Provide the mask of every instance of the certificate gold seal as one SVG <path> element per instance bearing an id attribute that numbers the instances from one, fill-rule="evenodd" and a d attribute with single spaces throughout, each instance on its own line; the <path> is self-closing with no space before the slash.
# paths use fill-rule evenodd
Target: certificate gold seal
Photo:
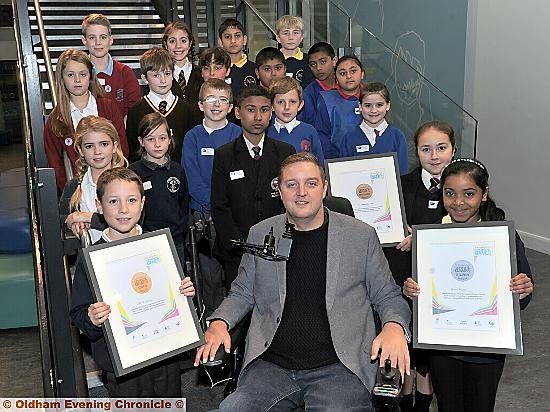
<path id="1" fill-rule="evenodd" d="M 132 277 L 131 281 L 131 285 L 135 292 L 142 294 L 149 292 L 152 286 L 152 282 L 151 278 L 147 273 L 143 272 L 136 272 Z"/>
<path id="2" fill-rule="evenodd" d="M 356 189 L 356 194 L 359 198 L 364 200 L 368 199 L 372 196 L 373 192 L 373 191 L 372 187 L 368 184 L 359 184 Z"/>

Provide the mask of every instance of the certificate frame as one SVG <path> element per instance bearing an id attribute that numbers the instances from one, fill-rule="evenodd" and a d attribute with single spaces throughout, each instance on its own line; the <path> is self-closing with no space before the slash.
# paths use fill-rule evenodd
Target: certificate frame
<path id="1" fill-rule="evenodd" d="M 191 297 L 187 297 L 179 293 L 183 271 L 169 229 L 163 229 L 129 238 L 91 246 L 82 250 L 86 270 L 96 301 L 106 301 L 112 310 L 102 327 L 116 377 L 121 376 L 148 366 L 204 344 L 204 337 Z M 145 320 L 143 316 L 150 316 L 152 321 Z"/>
<path id="2" fill-rule="evenodd" d="M 420 285 L 421 294 L 413 300 L 413 347 L 425 349 L 523 355 L 523 347 L 520 316 L 519 296 L 509 290 L 510 279 L 517 274 L 516 242 L 513 222 L 508 221 L 459 223 L 413 226 L 413 279 Z M 478 276 L 488 272 L 490 276 Z"/>
<path id="3" fill-rule="evenodd" d="M 382 246 L 394 246 L 400 243 L 408 234 L 397 156 L 395 152 L 376 154 L 362 156 L 330 159 L 325 160 L 325 168 L 329 185 L 328 191 L 330 195 L 344 197 L 348 199 L 352 205 L 356 218 L 374 227 Z"/>

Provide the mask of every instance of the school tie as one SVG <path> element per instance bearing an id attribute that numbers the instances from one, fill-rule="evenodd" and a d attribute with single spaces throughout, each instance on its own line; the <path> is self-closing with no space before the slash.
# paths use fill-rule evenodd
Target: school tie
<path id="1" fill-rule="evenodd" d="M 164 115 L 167 113 L 167 105 L 168 105 L 167 101 L 163 100 L 159 103 L 159 105 L 158 109 L 161 114 Z"/>
<path id="2" fill-rule="evenodd" d="M 260 160 L 261 156 L 260 154 L 261 148 L 257 146 L 252 147 L 252 149 L 254 153 L 254 155 L 253 159 L 257 161 L 258 160 Z"/>
<path id="3" fill-rule="evenodd" d="M 288 136 L 289 134 L 288 130 L 287 130 L 286 126 L 281 126 L 279 131 L 279 135 L 282 136 Z"/>
<path id="4" fill-rule="evenodd" d="M 439 190 L 439 186 L 440 180 L 432 177 L 430 180 L 430 185 L 429 192 L 432 194 L 434 194 L 438 192 Z"/>
<path id="5" fill-rule="evenodd" d="M 185 76 L 183 71 L 184 70 L 180 71 L 178 79 L 178 83 L 182 91 L 184 91 L 186 86 L 186 81 Z"/>
<path id="6" fill-rule="evenodd" d="M 375 144 L 377 140 L 380 135 L 380 131 L 376 129 L 374 129 L 375 139 Z"/>

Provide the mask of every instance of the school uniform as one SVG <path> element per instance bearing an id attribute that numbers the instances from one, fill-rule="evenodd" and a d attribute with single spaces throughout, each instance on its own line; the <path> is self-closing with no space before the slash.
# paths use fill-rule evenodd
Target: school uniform
<path id="1" fill-rule="evenodd" d="M 128 140 L 130 151 L 129 161 L 132 162 L 139 160 L 138 152 L 140 147 L 138 136 L 138 125 L 142 118 L 148 114 L 155 112 L 160 113 L 159 108 L 159 104 L 162 100 L 166 101 L 168 105 L 165 114 L 160 114 L 165 117 L 172 132 L 172 136 L 174 143 L 171 159 L 180 164 L 184 135 L 194 126 L 190 107 L 182 98 L 171 93 L 164 99 L 162 99 L 151 92 L 146 96 L 142 97 L 141 100 L 129 109 L 126 125 Z"/>
<path id="2" fill-rule="evenodd" d="M 285 142 L 292 145 L 295 148 L 296 152 L 309 152 L 315 155 L 321 165 L 324 165 L 324 155 L 318 134 L 314 127 L 304 122 L 294 119 L 286 125 L 281 125 L 275 117 L 267 131 L 267 134 L 274 139 Z"/>
<path id="3" fill-rule="evenodd" d="M 145 195 L 145 201 L 142 226 L 145 231 L 149 232 L 165 228 L 169 228 L 182 264 L 184 266 L 183 247 L 188 224 L 189 202 L 189 195 L 186 176 L 179 162 L 169 160 L 162 165 L 147 160 L 145 153 L 139 161 L 130 164 L 129 169 L 133 170 L 142 179 Z"/>
<path id="4" fill-rule="evenodd" d="M 285 57 L 286 72 L 286 76 L 291 77 L 298 81 L 303 88 L 309 85 L 314 79 L 314 77 L 309 67 L 308 60 L 308 55 L 299 49 L 297 53 L 293 56 Z"/>
<path id="5" fill-rule="evenodd" d="M 380 154 L 392 152 L 396 152 L 400 174 L 403 175 L 408 172 L 408 150 L 407 139 L 401 130 L 394 126 L 388 124 L 384 119 L 383 123 L 375 128 L 368 126 L 364 121 L 359 125 L 350 129 L 343 135 L 340 151 L 340 157 L 347 157 L 362 156 L 372 154 Z"/>
<path id="6" fill-rule="evenodd" d="M 105 71 L 99 71 L 95 68 L 97 78 L 100 84 L 102 85 L 107 96 L 116 102 L 123 117 L 127 115 L 129 108 L 141 99 L 141 92 L 138 80 L 133 70 L 128 66 L 112 58 L 110 54 L 108 55 L 109 61 Z"/>
<path id="7" fill-rule="evenodd" d="M 339 88 L 319 92 L 319 97 L 317 110 L 313 124 L 319 135 L 323 149 L 325 159 L 335 158 L 339 156 L 341 144 L 344 136 L 348 130 L 360 124 L 362 120 L 359 107 L 359 92 L 354 95 L 349 96 L 344 94 Z"/>
<path id="8" fill-rule="evenodd" d="M 90 167 L 88 169 L 82 178 L 80 186 L 81 190 L 81 198 L 78 207 L 78 211 L 83 212 L 93 212 L 92 221 L 89 230 L 88 230 L 93 244 L 101 238 L 101 231 L 105 228 L 103 220 L 97 212 L 97 207 L 95 201 L 97 199 L 96 190 L 96 185 L 93 181 Z M 64 227 L 64 222 L 71 213 L 70 204 L 70 200 L 78 187 L 79 183 L 79 178 L 75 177 L 66 184 L 59 201 L 59 210 L 61 227 Z"/>
<path id="9" fill-rule="evenodd" d="M 185 170 L 187 176 L 189 187 L 191 209 L 200 212 L 211 213 L 211 180 L 214 155 L 214 151 L 218 148 L 240 136 L 242 132 L 241 128 L 228 121 L 224 127 L 215 130 L 207 128 L 204 124 L 198 125 L 188 131 L 185 137 L 182 155 L 182 164 Z"/>
<path id="10" fill-rule="evenodd" d="M 242 254 L 230 244 L 230 239 L 246 239 L 250 228 L 255 224 L 267 218 L 281 213 L 283 207 L 278 190 L 277 178 L 281 162 L 296 151 L 291 145 L 266 137 L 261 142 L 260 160 L 254 160 L 243 135 L 215 150 L 212 175 L 212 216 L 217 235 L 214 247 L 214 252 L 224 263 L 226 270 L 226 280 L 228 287 L 236 276 Z"/>
<path id="11" fill-rule="evenodd" d="M 442 412 L 475 410 L 481 412 L 493 412 L 498 386 L 504 366 L 506 355 L 500 354 L 453 351 L 433 351 L 430 356 L 430 370 L 435 393 L 438 403 L 438 410 Z M 525 252 L 525 247 L 517 232 L 515 234 L 517 273 L 524 273 L 532 280 L 532 273 Z M 525 309 L 532 298 L 531 294 L 520 300 L 520 309 Z M 450 222 L 449 216 L 444 216 L 442 223 Z"/>
<path id="12" fill-rule="evenodd" d="M 257 80 L 255 72 L 255 64 L 253 61 L 249 60 L 247 55 L 243 53 L 241 60 L 231 65 L 231 69 L 230 76 L 231 82 L 230 84 L 232 89 L 233 97 L 233 101 L 238 96 L 243 88 L 254 86 L 257 84 Z"/>
<path id="13" fill-rule="evenodd" d="M 328 86 L 320 80 L 316 79 L 304 88 L 303 95 L 304 106 L 297 115 L 297 119 L 306 123 L 313 124 L 315 120 L 315 116 L 317 111 L 319 95 L 321 91 L 331 90 L 332 88 Z"/>
<path id="14" fill-rule="evenodd" d="M 73 174 L 76 173 L 75 164 L 79 156 L 74 145 L 74 135 L 71 133 L 65 136 L 58 136 L 52 131 L 51 117 L 48 117 L 44 130 L 44 147 L 49 166 L 55 170 L 57 187 L 60 192 L 63 190 L 67 180 L 64 163 L 63 152 L 66 152 L 72 166 Z M 78 116 L 81 118 L 90 115 L 94 115 L 105 118 L 111 121 L 118 133 L 121 147 L 123 154 L 127 157 L 129 152 L 129 148 L 123 118 L 116 102 L 108 98 L 96 98 L 90 93 L 88 103 L 89 109 L 81 113 L 76 113 L 72 110 L 71 116 Z M 73 125 L 73 130 L 77 128 Z M 72 121 L 77 124 L 78 122 Z M 95 105 L 95 108 L 91 107 Z"/>
<path id="15" fill-rule="evenodd" d="M 202 113 L 198 107 L 199 95 L 200 88 L 203 82 L 201 71 L 197 66 L 191 64 L 188 60 L 182 68 L 174 64 L 173 81 L 171 90 L 173 94 L 182 98 L 189 106 L 192 111 L 193 125 L 199 124 L 203 117 Z M 185 86 L 182 88 L 178 82 L 180 71 L 183 71 L 186 82 Z"/>
<path id="16" fill-rule="evenodd" d="M 91 321 L 88 315 L 88 307 L 97 301 L 94 297 L 85 269 L 82 257 L 78 256 L 72 287 L 70 317 L 75 326 L 85 334 L 91 340 L 92 355 L 97 366 L 103 370 L 107 388 L 111 397 L 181 397 L 181 381 L 179 364 L 172 359 L 163 361 L 119 378 L 115 378 L 113 363 L 109 354 L 102 327 L 95 326 Z M 94 244 L 102 244 L 110 242 L 105 229 L 100 239 Z M 109 316 L 117 316 L 114 311 Z M 141 233 L 141 228 L 137 226 L 139 233 Z"/>

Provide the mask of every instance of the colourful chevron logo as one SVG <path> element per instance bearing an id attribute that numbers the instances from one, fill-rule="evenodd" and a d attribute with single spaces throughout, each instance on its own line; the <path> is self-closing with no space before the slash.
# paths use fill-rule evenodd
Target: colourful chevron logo
<path id="1" fill-rule="evenodd" d="M 496 276 L 495 274 L 491 295 L 489 299 L 489 304 L 479 309 L 471 314 L 470 316 L 493 315 L 498 315 L 498 305 L 497 282 Z"/>
<path id="2" fill-rule="evenodd" d="M 441 304 L 439 300 L 435 283 L 435 281 L 432 277 L 432 312 L 434 315 L 437 314 L 441 314 L 454 311 L 454 309 L 449 308 Z"/>
<path id="3" fill-rule="evenodd" d="M 385 209 L 382 215 L 373 221 L 373 223 L 377 223 L 385 221 L 391 221 L 392 217 L 391 214 L 390 205 L 389 196 L 387 196 L 386 199 Z"/>
<path id="4" fill-rule="evenodd" d="M 117 304 L 118 309 L 121 316 L 123 325 L 125 329 L 126 334 L 128 335 L 130 334 L 145 324 L 145 322 L 137 322 L 131 321 L 129 316 L 120 301 L 118 301 Z"/>
<path id="5" fill-rule="evenodd" d="M 173 291 L 171 285 L 169 288 L 169 294 L 170 306 L 169 308 L 162 317 L 159 323 L 161 323 L 171 318 L 179 316 L 179 312 L 174 297 Z"/>

